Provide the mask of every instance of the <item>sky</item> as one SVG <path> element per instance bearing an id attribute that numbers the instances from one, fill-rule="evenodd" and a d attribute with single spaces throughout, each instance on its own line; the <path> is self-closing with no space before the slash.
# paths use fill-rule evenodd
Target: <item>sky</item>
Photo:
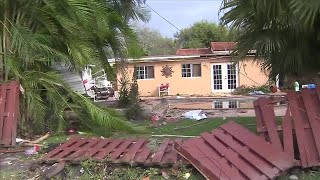
<path id="1" fill-rule="evenodd" d="M 179 29 L 190 27 L 194 23 L 198 21 L 205 20 L 218 23 L 219 21 L 219 17 L 218 15 L 222 0 L 147 0 L 146 3 L 153 9 L 173 24 Z M 161 34 L 167 37 L 173 37 L 178 30 L 167 22 L 154 12 L 149 9 L 151 13 L 151 20 L 147 23 L 143 25 L 155 29 L 160 30 Z"/>

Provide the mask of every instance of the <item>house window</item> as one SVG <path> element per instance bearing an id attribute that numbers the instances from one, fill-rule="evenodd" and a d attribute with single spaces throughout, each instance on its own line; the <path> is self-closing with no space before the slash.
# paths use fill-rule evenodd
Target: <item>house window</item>
<path id="1" fill-rule="evenodd" d="M 138 66 L 136 70 L 137 70 L 137 79 L 150 79 L 154 78 L 154 66 Z"/>
<path id="2" fill-rule="evenodd" d="M 182 77 L 201 77 L 201 64 L 182 64 Z"/>

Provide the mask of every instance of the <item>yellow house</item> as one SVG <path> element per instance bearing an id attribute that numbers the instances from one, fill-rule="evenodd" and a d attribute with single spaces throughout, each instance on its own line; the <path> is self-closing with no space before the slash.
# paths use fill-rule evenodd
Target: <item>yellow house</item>
<path id="1" fill-rule="evenodd" d="M 208 96 L 223 93 L 230 93 L 238 87 L 243 85 L 248 86 L 254 86 L 263 85 L 267 83 L 269 79 L 267 74 L 261 70 L 260 65 L 253 61 L 253 56 L 248 55 L 247 58 L 234 66 L 230 53 L 235 43 L 227 42 L 211 42 L 211 48 L 191 49 L 179 49 L 175 55 L 163 57 L 148 57 L 135 60 L 129 60 L 125 68 L 128 74 L 130 79 L 132 79 L 134 68 L 136 65 L 137 83 L 138 83 L 140 96 L 159 96 L 160 94 L 161 85 L 168 85 L 169 87 L 166 93 L 169 95 L 195 95 Z M 118 81 L 122 76 L 118 71 L 117 76 Z"/>

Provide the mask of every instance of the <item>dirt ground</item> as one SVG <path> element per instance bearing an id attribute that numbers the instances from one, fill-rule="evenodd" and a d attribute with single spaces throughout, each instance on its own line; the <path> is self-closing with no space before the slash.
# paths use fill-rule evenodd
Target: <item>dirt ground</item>
<path id="1" fill-rule="evenodd" d="M 206 114 L 208 118 L 225 117 L 255 117 L 255 112 L 253 108 L 253 101 L 257 98 L 251 97 L 238 97 L 234 99 L 229 98 L 225 100 L 234 101 L 238 101 L 251 100 L 243 105 L 243 109 L 240 104 L 237 108 L 228 108 L 214 109 L 212 105 L 215 99 L 214 98 L 200 99 L 193 98 L 187 99 L 146 99 L 141 102 L 141 105 L 145 111 L 146 115 L 151 115 L 155 114 L 159 116 L 166 117 L 179 118 L 183 118 L 183 114 L 188 111 L 193 110 L 202 110 Z M 274 105 L 275 116 L 284 116 L 287 109 L 287 104 L 281 105 Z"/>

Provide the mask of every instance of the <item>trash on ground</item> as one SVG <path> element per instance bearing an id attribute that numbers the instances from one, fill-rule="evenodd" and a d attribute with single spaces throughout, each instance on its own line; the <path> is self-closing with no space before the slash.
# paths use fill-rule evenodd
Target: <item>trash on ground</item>
<path id="1" fill-rule="evenodd" d="M 207 117 L 205 113 L 201 110 L 191 110 L 193 111 L 189 111 L 183 114 L 184 117 L 189 119 L 198 120 L 206 119 Z"/>
<path id="2" fill-rule="evenodd" d="M 251 95 L 265 95 L 265 93 L 261 91 L 254 91 L 247 94 Z"/>

